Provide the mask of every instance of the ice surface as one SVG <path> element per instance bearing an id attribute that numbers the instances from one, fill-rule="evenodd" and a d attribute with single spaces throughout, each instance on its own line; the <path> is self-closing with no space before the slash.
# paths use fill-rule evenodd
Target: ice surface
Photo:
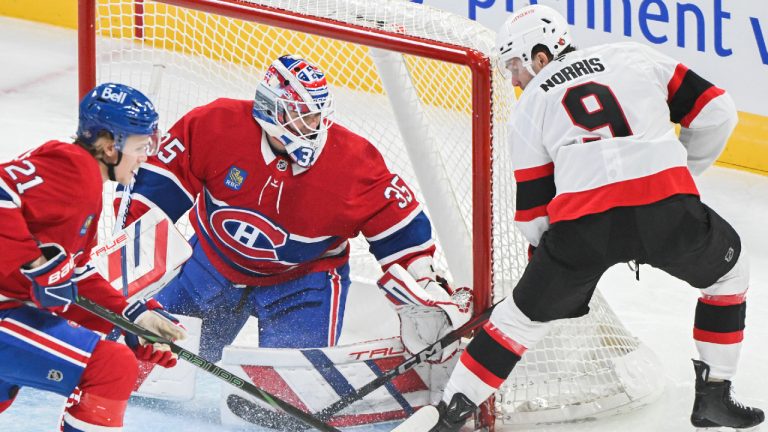
<path id="1" fill-rule="evenodd" d="M 604 276 L 601 285 L 609 287 L 604 294 L 625 325 L 661 358 L 667 390 L 660 400 L 648 407 L 626 414 L 597 421 L 536 429 L 550 431 L 669 431 L 692 430 L 688 418 L 693 397 L 693 373 L 690 359 L 696 355 L 691 333 L 697 292 L 683 283 L 647 266 L 642 267 L 639 283 L 625 266 L 616 266 Z M 68 140 L 76 128 L 77 98 L 77 62 L 76 33 L 71 30 L 0 17 L 0 57 L 3 63 L 0 75 L 0 130 L 2 134 L 0 160 L 7 160 L 50 139 Z M 717 167 L 713 167 L 697 180 L 705 202 L 730 221 L 739 232 L 751 259 L 752 274 L 745 342 L 735 387 L 742 402 L 768 408 L 768 346 L 768 224 L 764 219 L 768 212 L 768 177 Z M 127 410 L 124 430 L 128 432 L 190 430 L 201 432 L 257 429 L 228 429 L 218 424 L 218 397 L 220 390 L 219 382 L 201 372 L 196 397 L 187 403 L 156 402 L 145 399 L 132 399 Z M 0 432 L 50 431 L 55 429 L 65 397 L 25 388 L 11 408 L 0 416 Z M 381 322 L 391 316 L 386 305 L 361 300 L 379 293 L 351 292 L 343 338 L 351 340 L 370 322 Z M 388 336 L 397 328 L 391 323 L 378 327 L 379 336 Z M 357 430 L 389 430 L 388 425 Z M 380 320 L 372 319 L 377 313 L 387 315 Z"/>

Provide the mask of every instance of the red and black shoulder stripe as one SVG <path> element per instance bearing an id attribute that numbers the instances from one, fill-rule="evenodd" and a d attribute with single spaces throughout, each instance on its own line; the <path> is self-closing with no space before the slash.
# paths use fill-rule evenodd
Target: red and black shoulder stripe
<path id="1" fill-rule="evenodd" d="M 717 87 L 694 72 L 682 64 L 678 64 L 673 75 L 668 84 L 668 97 L 667 101 L 670 111 L 670 118 L 672 122 L 677 123 L 685 127 L 689 127 L 691 123 L 699 113 L 711 100 L 724 93 L 723 89 Z"/>

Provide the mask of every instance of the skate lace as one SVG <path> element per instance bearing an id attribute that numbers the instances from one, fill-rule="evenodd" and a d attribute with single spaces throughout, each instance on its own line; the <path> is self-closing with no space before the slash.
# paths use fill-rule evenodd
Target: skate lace
<path id="1" fill-rule="evenodd" d="M 735 398 L 735 390 L 734 386 L 731 386 L 728 397 L 731 404 L 738 409 L 744 411 L 749 412 L 753 411 L 751 407 L 746 406 L 737 400 Z"/>

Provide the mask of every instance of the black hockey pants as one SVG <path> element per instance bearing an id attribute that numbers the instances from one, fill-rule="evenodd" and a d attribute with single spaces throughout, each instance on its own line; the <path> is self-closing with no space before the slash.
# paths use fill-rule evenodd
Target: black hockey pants
<path id="1" fill-rule="evenodd" d="M 697 288 L 707 288 L 728 272 L 737 261 L 741 251 L 740 238 L 733 228 L 714 211 L 702 203 L 697 195 L 676 195 L 650 205 L 630 207 L 618 207 L 599 214 L 590 215 L 574 220 L 555 223 L 545 233 L 522 277 L 513 292 L 515 303 L 531 320 L 544 322 L 564 318 L 573 318 L 587 314 L 589 301 L 600 278 L 607 269 L 615 264 L 635 260 L 640 264 L 648 264 L 687 282 Z"/>

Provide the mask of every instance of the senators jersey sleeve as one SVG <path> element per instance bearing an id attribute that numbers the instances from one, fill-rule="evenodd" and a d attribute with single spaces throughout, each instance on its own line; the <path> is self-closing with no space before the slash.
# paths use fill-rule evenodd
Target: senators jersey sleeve
<path id="1" fill-rule="evenodd" d="M 681 127 L 679 138 L 687 152 L 687 163 L 690 170 L 694 175 L 700 174 L 714 163 L 723 150 L 738 121 L 737 110 L 731 97 L 723 90 L 700 76 L 683 64 L 650 48 L 640 45 L 638 49 L 648 60 L 659 83 L 666 84 L 667 103 L 670 114 L 670 120 Z"/>
<path id="2" fill-rule="evenodd" d="M 699 173 L 716 159 L 735 124 L 735 109 L 731 100 L 724 92 L 677 62 L 645 46 L 633 42 L 598 46 L 570 53 L 550 63 L 530 81 L 513 113 L 510 139 L 515 176 L 518 186 L 515 221 L 528 240 L 535 246 L 550 224 L 603 212 L 615 207 L 650 204 L 676 194 L 699 194 L 690 172 Z M 676 135 L 673 122 L 683 126 L 680 138 Z"/>
<path id="3" fill-rule="evenodd" d="M 74 256 L 79 293 L 117 312 L 122 311 L 126 300 L 88 266 L 90 250 L 96 239 L 98 220 L 102 207 L 102 180 L 98 163 L 88 152 L 76 145 L 55 141 L 50 141 L 12 161 L 0 165 L 0 250 L 4 251 L 0 256 L 0 308 L 17 307 L 20 303 L 30 301 L 30 281 L 20 273 L 20 267 L 40 256 L 38 244 L 57 243 L 68 253 Z M 108 329 L 112 326 L 92 316 L 82 315 L 80 323 L 96 329 Z"/>

